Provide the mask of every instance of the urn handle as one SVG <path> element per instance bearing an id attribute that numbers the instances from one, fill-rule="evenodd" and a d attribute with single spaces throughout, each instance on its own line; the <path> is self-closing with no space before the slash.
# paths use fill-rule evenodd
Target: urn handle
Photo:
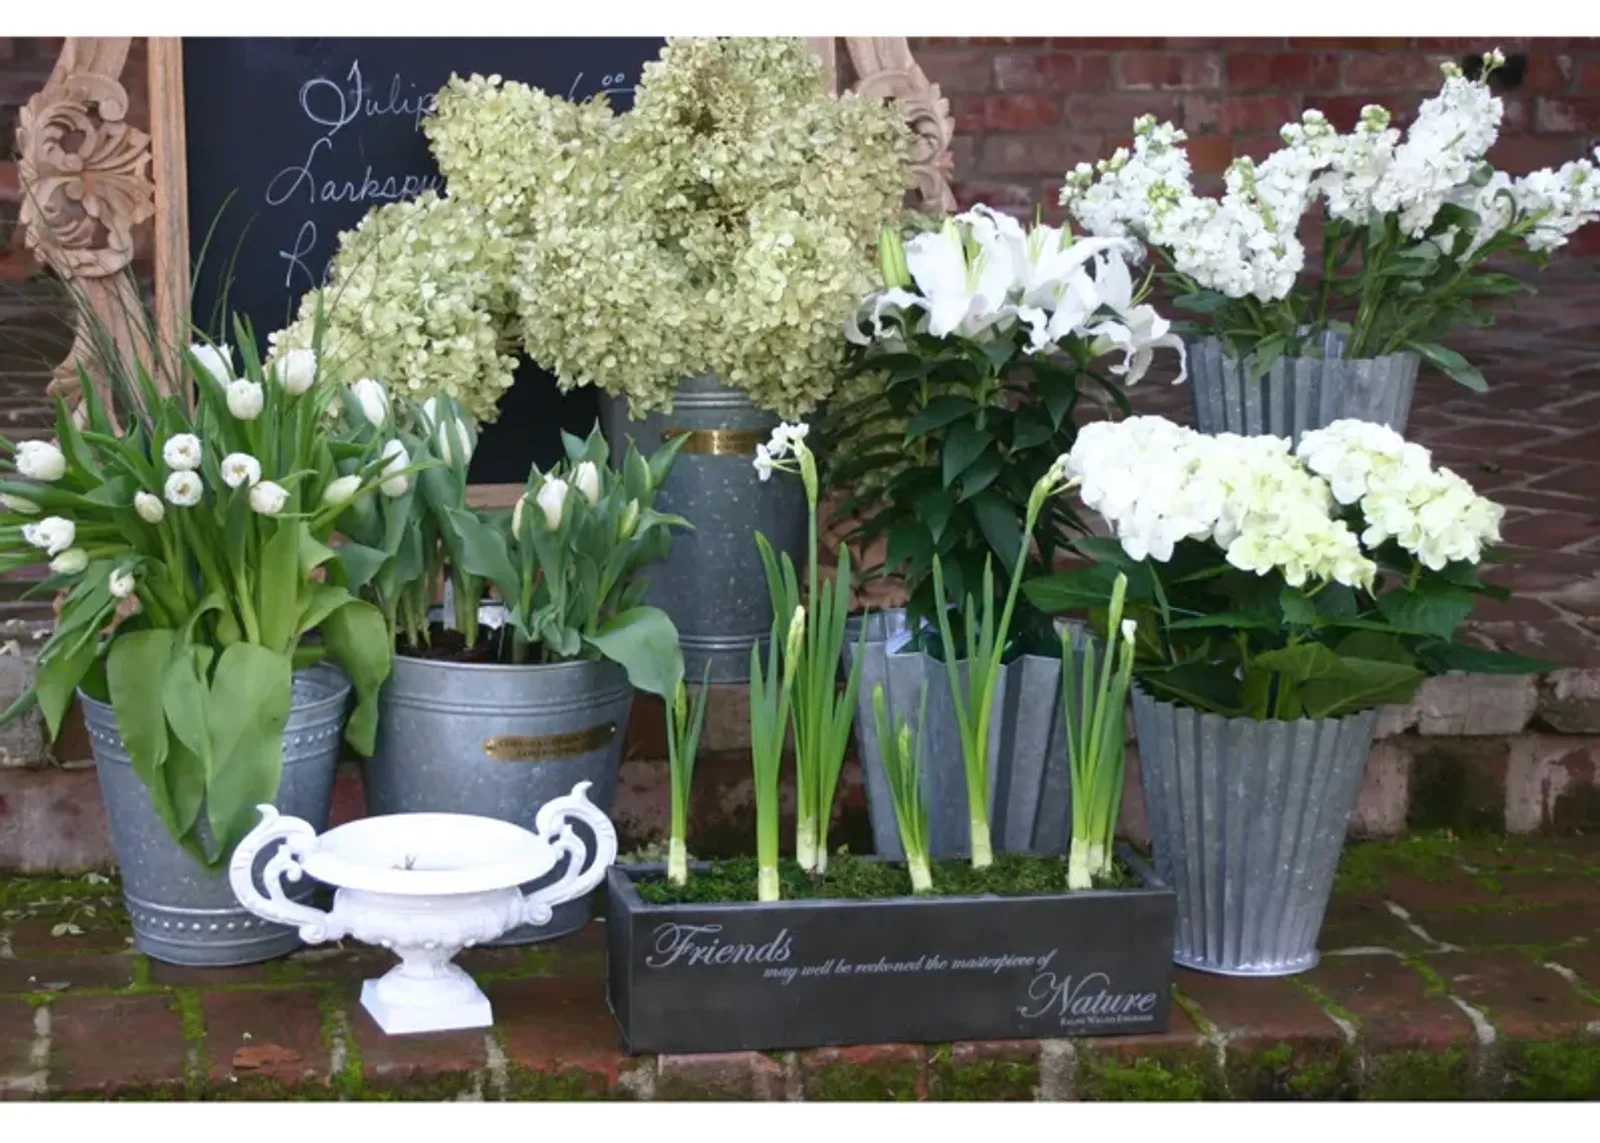
<path id="1" fill-rule="evenodd" d="M 257 805 L 262 820 L 238 845 L 229 865 L 229 878 L 234 894 L 245 908 L 264 919 L 297 927 L 302 940 L 308 943 L 336 940 L 345 935 L 345 928 L 330 914 L 293 901 L 283 892 L 282 879 L 298 882 L 305 875 L 300 859 L 317 844 L 317 833 L 306 821 L 293 817 L 284 817 L 270 804 Z M 267 891 L 264 896 L 256 887 L 253 871 L 256 858 L 262 849 L 281 839 L 282 844 L 265 865 L 262 876 Z"/>
<path id="2" fill-rule="evenodd" d="M 592 783 L 584 781 L 577 784 L 570 794 L 551 800 L 540 809 L 535 820 L 536 831 L 559 856 L 565 853 L 569 858 L 565 872 L 556 882 L 530 892 L 522 898 L 522 924 L 545 925 L 551 920 L 553 907 L 587 894 L 597 886 L 617 855 L 617 835 L 609 818 L 587 798 L 587 791 Z M 592 850 L 572 828 L 572 821 L 581 821 L 592 831 L 595 839 Z"/>

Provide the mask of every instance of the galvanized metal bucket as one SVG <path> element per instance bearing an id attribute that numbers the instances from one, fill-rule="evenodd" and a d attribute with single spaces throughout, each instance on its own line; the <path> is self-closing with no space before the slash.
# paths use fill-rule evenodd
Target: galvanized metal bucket
<path id="1" fill-rule="evenodd" d="M 1297 442 L 1302 434 L 1345 418 L 1375 422 L 1403 432 L 1412 402 L 1420 359 L 1416 353 L 1405 352 L 1374 358 L 1346 360 L 1341 355 L 1347 338 L 1330 331 L 1321 338 L 1322 357 L 1288 357 L 1278 359 L 1265 374 L 1251 380 L 1243 362 L 1229 355 L 1220 339 L 1209 337 L 1188 343 L 1188 371 L 1194 401 L 1196 429 L 1205 434 L 1277 435 Z"/>
<path id="2" fill-rule="evenodd" d="M 381 695 L 377 749 L 364 765 L 367 808 L 370 814 L 434 811 L 473 814 L 508 820 L 532 831 L 539 808 L 583 780 L 591 782 L 590 801 L 609 815 L 634 691 L 623 668 L 606 660 L 530 665 L 460 663 L 395 655 L 392 673 Z M 494 944 L 528 944 L 560 937 L 583 927 L 593 915 L 589 896 L 557 906 L 548 926 L 515 928 Z"/>
<path id="3" fill-rule="evenodd" d="M 927 724 L 923 732 L 922 787 L 929 810 L 930 848 L 936 859 L 970 856 L 970 832 L 965 768 L 958 723 L 944 663 L 914 648 L 904 609 L 891 609 L 851 620 L 845 665 L 848 670 L 864 621 L 867 628 L 855 730 L 857 749 L 864 773 L 875 851 L 896 859 L 904 857 L 891 795 L 876 734 L 871 698 L 875 685 L 883 685 L 891 719 L 902 716 L 915 728 L 924 680 L 928 687 Z M 1070 842 L 1071 816 L 1070 768 L 1060 702 L 1061 663 L 1055 657 L 1024 655 L 1003 666 L 997 681 L 990 735 L 989 797 L 992 845 L 997 852 L 1065 852 Z M 965 680 L 965 665 L 957 667 Z"/>
<path id="4" fill-rule="evenodd" d="M 157 961 L 190 966 L 226 966 L 259 962 L 287 954 L 301 944 L 296 929 L 261 920 L 240 905 L 231 889 L 226 867 L 208 873 L 172 839 L 151 805 L 149 794 L 134 769 L 117 725 L 113 708 L 79 692 L 137 948 Z M 292 707 L 285 729 L 282 778 L 273 804 L 284 814 L 304 819 L 320 831 L 326 824 L 351 687 L 345 675 L 330 666 L 320 666 L 294 674 Z M 317 889 L 313 882 L 287 886 L 290 897 L 304 903 Z M 205 812 L 202 806 L 200 830 L 205 831 Z"/>
<path id="5" fill-rule="evenodd" d="M 773 620 L 755 533 L 764 534 L 776 553 L 788 552 L 799 566 L 806 545 L 806 500 L 799 478 L 781 473 L 762 483 L 753 467 L 756 445 L 765 442 L 780 419 L 753 406 L 743 393 L 706 376 L 684 381 L 675 396 L 673 413 L 631 420 L 625 398 L 601 397 L 602 428 L 619 463 L 630 436 L 646 455 L 680 432 L 689 434 L 657 499 L 658 511 L 681 514 L 693 524 L 695 531 L 675 533 L 667 561 L 650 570 L 646 601 L 665 610 L 678 629 L 688 678 L 699 680 L 710 661 L 713 683 L 747 682 L 751 646 L 765 646 Z"/>
<path id="6" fill-rule="evenodd" d="M 1336 719 L 1269 721 L 1224 717 L 1156 700 L 1136 687 L 1133 699 L 1140 767 L 1157 874 L 1178 894 L 1175 963 L 1195 970 L 1236 976 L 1282 976 L 1308 971 L 1318 963 L 1317 941 L 1375 729 L 1376 709 Z"/>

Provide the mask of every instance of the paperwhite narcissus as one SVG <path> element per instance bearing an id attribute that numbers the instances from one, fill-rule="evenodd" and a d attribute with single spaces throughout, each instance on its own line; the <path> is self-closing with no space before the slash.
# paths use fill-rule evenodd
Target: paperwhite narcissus
<path id="1" fill-rule="evenodd" d="M 381 383 L 368 377 L 355 382 L 351 390 L 359 405 L 363 418 L 374 428 L 382 428 L 387 418 L 389 407 L 389 399 L 387 391 Z"/>
<path id="2" fill-rule="evenodd" d="M 318 363 L 315 351 L 308 349 L 289 349 L 273 367 L 273 375 L 289 395 L 300 395 L 307 391 L 316 380 Z"/>
<path id="3" fill-rule="evenodd" d="M 380 486 L 380 492 L 391 498 L 396 498 L 405 494 L 409 486 L 409 478 L 404 475 L 397 475 L 410 465 L 410 457 L 403 444 L 398 440 L 391 439 L 385 443 L 381 454 L 388 460 L 381 471 L 387 477 Z"/>
<path id="4" fill-rule="evenodd" d="M 66 460 L 62 451 L 55 444 L 44 441 L 23 441 L 18 444 L 16 450 L 16 465 L 19 473 L 29 479 L 50 483 L 60 479 L 66 471 Z"/>
<path id="5" fill-rule="evenodd" d="M 55 556 L 71 547 L 76 537 L 76 528 L 73 522 L 63 517 L 51 516 L 40 521 L 22 526 L 24 539 L 32 546 L 43 549 L 51 556 Z"/>
<path id="6" fill-rule="evenodd" d="M 221 465 L 221 474 L 223 482 L 230 488 L 236 489 L 242 486 L 255 486 L 262 476 L 262 469 L 259 461 L 248 453 L 233 453 L 224 458 Z"/>
<path id="7" fill-rule="evenodd" d="M 193 471 L 200 466 L 202 458 L 202 447 L 199 438 L 193 434 L 179 433 L 167 440 L 163 447 L 162 453 L 163 459 L 169 468 L 175 472 Z"/>
<path id="8" fill-rule="evenodd" d="M 193 506 L 200 501 L 203 491 L 203 483 L 196 472 L 184 470 L 171 473 L 165 483 L 164 492 L 166 500 L 175 506 L 184 507 Z"/>
<path id="9" fill-rule="evenodd" d="M 322 495 L 322 504 L 330 506 L 345 503 L 353 497 L 361 486 L 361 482 L 358 476 L 353 474 L 340 477 L 329 483 Z"/>
<path id="10" fill-rule="evenodd" d="M 572 483 L 585 498 L 591 506 L 597 504 L 600 496 L 600 479 L 598 469 L 593 462 L 583 461 L 575 469 Z"/>
<path id="11" fill-rule="evenodd" d="M 536 494 L 536 502 L 542 511 L 548 527 L 552 532 L 560 528 L 564 507 L 569 490 L 568 482 L 553 477 L 546 480 Z"/>
<path id="12" fill-rule="evenodd" d="M 213 346 L 205 344 L 195 344 L 190 346 L 189 352 L 204 370 L 221 385 L 228 385 L 233 379 L 231 352 L 226 345 Z"/>
<path id="13" fill-rule="evenodd" d="M 119 569 L 112 572 L 108 579 L 108 588 L 113 597 L 120 599 L 125 598 L 133 592 L 135 587 L 135 580 L 131 571 L 124 569 Z"/>
<path id="14" fill-rule="evenodd" d="M 287 504 L 288 492 L 282 486 L 270 481 L 263 481 L 253 485 L 249 493 L 249 504 L 253 511 L 266 516 L 277 516 Z"/>
<path id="15" fill-rule="evenodd" d="M 4 506 L 6 510 L 21 515 L 37 515 L 41 510 L 37 504 L 24 498 L 10 495 L 0 495 L 0 505 Z"/>
<path id="16" fill-rule="evenodd" d="M 258 417 L 262 411 L 264 403 L 264 393 L 261 385 L 246 379 L 240 379 L 228 383 L 226 390 L 226 400 L 229 411 L 236 418 L 242 420 L 252 420 Z"/>
<path id="17" fill-rule="evenodd" d="M 165 517 L 165 507 L 160 498 L 150 493 L 144 491 L 140 491 L 135 494 L 134 501 L 134 507 L 137 514 L 146 522 L 152 524 L 159 524 Z"/>
<path id="18" fill-rule="evenodd" d="M 58 555 L 51 561 L 49 567 L 53 573 L 63 575 L 74 575 L 80 573 L 87 567 L 88 561 L 87 554 L 80 548 L 69 548 Z"/>

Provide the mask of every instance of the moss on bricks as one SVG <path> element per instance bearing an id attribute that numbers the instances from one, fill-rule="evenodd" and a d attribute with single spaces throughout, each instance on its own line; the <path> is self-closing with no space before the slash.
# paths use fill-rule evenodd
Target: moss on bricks
<path id="1" fill-rule="evenodd" d="M 1365 1101 L 1450 1101 L 1470 1099 L 1474 1093 L 1471 1066 L 1466 1052 L 1462 1048 L 1453 1046 L 1440 1051 L 1417 1049 L 1390 1052 L 1376 1056 L 1369 1061 L 1361 1095 Z"/>
<path id="2" fill-rule="evenodd" d="M 449 1072 L 429 1076 L 423 1079 L 407 1079 L 403 1081 L 364 1086 L 359 1095 L 352 1098 L 370 1102 L 457 1102 L 465 1095 L 477 1093 L 479 1078 L 475 1072 Z"/>
<path id="3" fill-rule="evenodd" d="M 1250 1051 L 1228 1050 L 1226 1068 L 1228 1090 L 1232 1098 L 1251 1100 L 1332 1100 L 1353 1098 L 1355 1091 L 1352 1066 L 1348 1055 L 1339 1045 L 1296 1045 L 1280 1042 Z"/>
<path id="4" fill-rule="evenodd" d="M 1206 1076 L 1204 1066 L 1197 1060 L 1169 1053 L 1123 1056 L 1108 1052 L 1100 1052 L 1080 1046 L 1077 1094 L 1080 1099 L 1096 1101 L 1196 1101 L 1216 1095 Z"/>
<path id="5" fill-rule="evenodd" d="M 1592 1039 L 1565 1038 L 1557 1040 L 1520 1042 L 1509 1046 L 1506 1056 L 1507 1094 L 1512 1099 L 1577 1101 L 1600 1098 L 1600 1040 Z"/>
<path id="6" fill-rule="evenodd" d="M 869 1065 L 845 1063 L 828 1064 L 811 1070 L 806 1081 L 807 1100 L 815 1102 L 897 1102 L 916 1101 L 919 1097 L 917 1067 L 908 1061 L 900 1064 L 873 1063 Z"/>
<path id="7" fill-rule="evenodd" d="M 965 1060 L 958 1066 L 951 1062 L 948 1047 L 937 1050 L 930 1062 L 930 1097 L 937 1100 L 965 1102 L 1021 1102 L 1035 1099 L 1039 1083 L 1039 1070 L 1036 1063 L 998 1058 L 978 1058 Z"/>
<path id="8" fill-rule="evenodd" d="M 514 1064 L 508 1068 L 505 1098 L 510 1100 L 559 1102 L 592 1101 L 626 1097 L 626 1093 L 609 1091 L 604 1075 L 579 1069 L 530 1069 Z"/>

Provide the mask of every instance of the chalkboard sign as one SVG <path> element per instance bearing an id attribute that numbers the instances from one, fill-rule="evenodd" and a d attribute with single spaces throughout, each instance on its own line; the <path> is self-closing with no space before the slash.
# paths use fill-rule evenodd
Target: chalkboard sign
<path id="1" fill-rule="evenodd" d="M 198 258 L 210 232 L 211 240 L 194 282 L 194 314 L 207 324 L 227 272 L 231 271 L 227 308 L 249 316 L 260 338 L 289 322 L 303 293 L 322 282 L 338 236 L 376 206 L 443 187 L 420 124 L 450 74 L 497 74 L 579 100 L 605 93 L 617 110 L 629 110 L 642 65 L 659 55 L 661 39 L 489 38 L 184 38 L 183 57 L 191 257 Z M 597 417 L 597 397 L 592 388 L 561 396 L 550 374 L 525 361 L 500 406 L 500 419 L 484 430 L 470 476 L 479 483 L 522 483 L 532 462 L 547 466 L 560 456 L 559 429 L 587 433 Z"/>

